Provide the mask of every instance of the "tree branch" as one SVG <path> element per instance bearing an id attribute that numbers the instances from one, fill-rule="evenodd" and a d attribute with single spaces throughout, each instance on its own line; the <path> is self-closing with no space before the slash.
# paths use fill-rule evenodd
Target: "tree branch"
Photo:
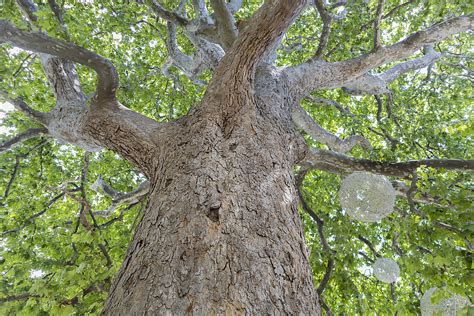
<path id="1" fill-rule="evenodd" d="M 35 32 L 28 32 L 20 30 L 5 20 L 0 20 L 0 41 L 7 42 L 15 46 L 23 49 L 51 55 L 56 56 L 82 64 L 95 70 L 98 76 L 97 91 L 97 99 L 102 100 L 115 99 L 115 92 L 119 84 L 118 75 L 114 67 L 110 61 L 92 52 L 74 44 L 54 39 L 44 34 Z"/>
<path id="2" fill-rule="evenodd" d="M 192 57 L 182 53 L 178 46 L 176 38 L 176 26 L 172 23 L 168 22 L 167 25 L 168 36 L 166 40 L 166 44 L 168 56 L 167 60 L 162 68 L 163 74 L 173 79 L 173 75 L 169 73 L 168 69 L 172 66 L 179 68 L 189 79 L 198 84 L 204 84 L 196 78 L 207 69 L 214 69 L 225 53 L 218 45 L 211 43 L 204 39 L 200 38 L 189 32 L 187 35 L 190 40 L 196 48 L 197 52 Z"/>
<path id="3" fill-rule="evenodd" d="M 0 152 L 4 151 L 9 149 L 15 145 L 31 138 L 48 134 L 48 130 L 45 128 L 30 128 L 24 132 L 19 134 L 16 136 L 5 142 L 0 144 Z"/>
<path id="4" fill-rule="evenodd" d="M 320 35 L 318 47 L 316 52 L 313 58 L 315 59 L 319 59 L 322 57 L 325 50 L 327 46 L 331 29 L 332 17 L 330 13 L 327 10 L 322 0 L 314 0 L 315 6 L 323 22 L 323 27 Z"/>
<path id="5" fill-rule="evenodd" d="M 326 316 L 332 316 L 332 313 L 329 307 L 321 297 L 319 299 L 321 307 L 325 310 L 326 314 Z"/>
<path id="6" fill-rule="evenodd" d="M 148 0 L 147 4 L 153 11 L 157 16 L 180 27 L 185 27 L 188 25 L 189 21 L 175 12 L 171 12 L 162 7 L 156 0 Z"/>
<path id="7" fill-rule="evenodd" d="M 62 58 L 58 58 L 48 54 L 40 53 L 39 56 L 44 69 L 45 74 L 56 97 L 58 103 L 62 106 L 69 105 L 73 106 L 82 105 L 85 103 L 85 97 L 81 88 L 80 83 L 74 64 L 70 61 Z M 38 10 L 34 2 L 30 0 L 24 0 L 16 2 L 26 14 L 27 19 L 32 29 L 37 31 L 42 29 L 36 25 L 37 19 L 32 20 L 32 16 L 36 18 L 36 15 Z M 55 16 L 59 22 L 63 32 L 68 40 L 70 38 L 62 15 L 61 9 L 54 0 L 48 0 L 48 3 Z"/>
<path id="8" fill-rule="evenodd" d="M 302 187 L 302 183 L 306 174 L 306 170 L 302 170 L 297 176 L 296 178 L 298 194 L 303 210 L 309 214 L 312 219 L 316 222 L 318 231 L 319 238 L 324 251 L 329 257 L 329 258 L 325 273 L 317 289 L 318 296 L 321 297 L 331 277 L 335 265 L 334 256 L 335 250 L 331 249 L 325 237 L 323 228 L 324 222 L 313 210 L 307 203 L 303 196 Z"/>
<path id="9" fill-rule="evenodd" d="M 400 75 L 412 70 L 420 69 L 426 67 L 438 59 L 443 55 L 435 51 L 432 45 L 426 45 L 424 48 L 424 56 L 416 59 L 399 64 L 391 68 L 380 75 L 381 79 L 385 81 L 387 84 L 390 83 L 399 77 Z"/>
<path id="10" fill-rule="evenodd" d="M 223 50 L 228 50 L 232 45 L 236 39 L 238 35 L 238 31 L 235 22 L 235 20 L 232 14 L 225 1 L 226 0 L 211 0 L 210 2 L 213 9 L 214 9 L 214 13 L 217 23 L 217 27 L 218 35 L 222 44 Z"/>
<path id="11" fill-rule="evenodd" d="M 26 16 L 30 23 L 36 22 L 37 20 L 37 18 L 36 13 L 37 9 L 34 3 L 30 0 L 18 0 L 16 1 L 20 9 L 20 10 L 24 12 Z"/>
<path id="12" fill-rule="evenodd" d="M 15 164 L 9 180 L 7 184 L 6 188 L 4 192 L 3 198 L 5 199 L 7 198 L 9 194 L 13 183 L 15 179 L 19 169 L 22 156 L 18 155 L 17 155 L 15 159 Z"/>
<path id="13" fill-rule="evenodd" d="M 333 106 L 340 112 L 344 115 L 347 115 L 351 117 L 355 117 L 355 116 L 349 109 L 344 107 L 340 104 L 337 102 L 333 100 L 315 97 L 309 96 L 307 96 L 306 99 L 313 103 L 317 103 L 322 104 L 329 106 Z"/>
<path id="14" fill-rule="evenodd" d="M 434 226 L 444 230 L 446 230 L 456 234 L 463 239 L 463 241 L 468 249 L 472 252 L 474 252 L 474 246 L 464 235 L 462 230 L 456 227 L 437 220 L 430 220 L 429 216 L 417 208 L 415 203 L 414 196 L 417 191 L 418 176 L 415 169 L 411 174 L 412 176 L 411 183 L 410 187 L 406 193 L 407 198 L 410 209 L 412 213 L 416 214 L 422 218 L 430 221 Z"/>
<path id="15" fill-rule="evenodd" d="M 61 9 L 58 5 L 55 0 L 48 0 L 48 3 L 55 16 L 58 20 L 61 25 L 64 26 L 64 22 L 63 15 L 61 11 Z"/>
<path id="16" fill-rule="evenodd" d="M 197 20 L 201 22 L 201 23 L 205 23 L 207 24 L 211 22 L 209 18 L 209 13 L 206 6 L 205 0 L 192 0 L 192 3 L 197 16 Z"/>
<path id="17" fill-rule="evenodd" d="M 35 294 L 26 293 L 22 293 L 22 294 L 8 296 L 0 298 L 0 303 L 13 302 L 15 301 L 26 300 L 30 298 L 36 298 L 40 297 L 39 295 Z"/>
<path id="18" fill-rule="evenodd" d="M 369 240 L 364 237 L 360 235 L 358 235 L 357 238 L 361 241 L 366 245 L 367 245 L 372 252 L 375 257 L 380 257 L 380 255 L 377 251 L 374 246 Z"/>
<path id="19" fill-rule="evenodd" d="M 439 208 L 451 208 L 454 206 L 449 202 L 449 200 L 447 205 L 442 205 L 439 197 L 432 197 L 424 193 L 421 196 L 416 199 L 413 199 L 414 202 L 426 204 L 430 204 Z M 407 192 L 408 194 L 409 188 L 405 182 L 396 180 L 392 181 L 392 185 L 396 192 L 398 196 L 405 197 L 407 197 Z"/>
<path id="20" fill-rule="evenodd" d="M 377 74 L 373 75 L 367 73 L 358 79 L 347 84 L 343 87 L 344 91 L 353 95 L 380 94 L 387 94 L 392 93 L 388 87 L 388 84 L 394 81 L 401 75 L 410 71 L 423 68 L 428 66 L 434 62 L 442 56 L 442 54 L 435 51 L 431 45 L 426 45 L 424 48 L 424 56 L 419 58 L 401 63 L 378 75 Z"/>
<path id="21" fill-rule="evenodd" d="M 306 157 L 300 164 L 311 168 L 323 170 L 336 173 L 350 173 L 356 171 L 366 171 L 387 176 L 406 177 L 410 176 L 418 167 L 429 167 L 439 169 L 469 171 L 474 170 L 474 160 L 437 159 L 412 160 L 405 162 L 397 162 L 393 163 L 387 162 L 373 161 L 365 159 L 358 159 L 334 152 L 325 150 L 310 149 Z"/>
<path id="22" fill-rule="evenodd" d="M 47 125 L 49 122 L 49 114 L 32 109 L 28 104 L 26 104 L 20 96 L 15 99 L 10 98 L 6 91 L 0 90 L 0 100 L 10 103 L 19 111 L 26 115 L 29 118 L 42 124 L 43 125 Z"/>
<path id="23" fill-rule="evenodd" d="M 388 46 L 380 48 L 368 54 L 352 59 L 341 62 L 328 63 L 320 60 L 310 61 L 299 65 L 286 68 L 284 72 L 287 76 L 293 95 L 297 98 L 303 98 L 313 91 L 321 89 L 329 89 L 341 87 L 348 83 L 356 80 L 365 74 L 370 70 L 387 63 L 393 62 L 407 58 L 413 54 L 419 49 L 425 45 L 434 44 L 450 37 L 455 34 L 471 29 L 474 19 L 474 15 L 467 15 L 453 18 L 437 24 L 425 30 L 416 32 L 398 43 Z"/>
<path id="24" fill-rule="evenodd" d="M 98 211 L 93 214 L 100 216 L 106 217 L 112 214 L 120 205 L 127 204 L 137 204 L 146 195 L 147 195 L 150 189 L 150 185 L 149 181 L 145 181 L 140 184 L 136 189 L 132 191 L 127 193 L 123 193 L 115 190 L 100 177 L 96 181 L 91 187 L 95 190 L 101 189 L 105 193 L 110 196 L 112 200 L 112 204 L 107 210 L 103 211 Z"/>
<path id="25" fill-rule="evenodd" d="M 8 196 L 10 192 L 13 183 L 17 175 L 20 165 L 21 159 L 25 158 L 26 157 L 32 152 L 45 145 L 47 142 L 43 140 L 40 143 L 33 147 L 25 153 L 16 155 L 15 160 L 15 165 L 12 172 L 9 180 L 5 190 L 3 198 L 6 199 Z"/>
<path id="26" fill-rule="evenodd" d="M 386 19 L 391 16 L 399 10 L 404 7 L 416 1 L 417 0 L 409 0 L 392 8 L 389 12 L 382 16 L 382 20 Z M 372 20 L 372 21 L 368 23 L 363 25 L 361 28 L 361 32 L 366 30 L 369 27 L 374 24 L 374 20 Z"/>
<path id="27" fill-rule="evenodd" d="M 272 51 L 276 46 L 284 33 L 300 13 L 306 4 L 306 0 L 295 0 L 291 1 L 281 0 L 267 0 L 250 19 L 246 28 L 240 33 L 235 42 L 232 49 L 225 55 L 216 72 L 217 77 L 220 83 L 225 82 L 226 85 L 232 84 L 232 81 L 223 80 L 227 77 L 234 77 L 237 73 L 241 74 L 234 80 L 240 80 L 240 77 L 244 77 L 246 82 L 253 77 L 253 73 L 257 64 L 266 57 L 266 54 Z"/>
<path id="28" fill-rule="evenodd" d="M 379 0 L 378 3 L 376 12 L 376 16 L 374 20 L 374 51 L 379 49 L 381 47 L 381 43 L 380 34 L 381 33 L 380 28 L 380 24 L 382 19 L 385 0 Z"/>
<path id="29" fill-rule="evenodd" d="M 366 150 L 370 150 L 372 147 L 370 143 L 363 137 L 359 135 L 353 135 L 346 139 L 342 140 L 340 138 L 324 129 L 312 119 L 310 115 L 300 106 L 293 106 L 292 118 L 295 125 L 304 131 L 315 140 L 326 145 L 331 149 L 343 153 L 350 151 L 355 145 L 359 145 Z"/>
<path id="30" fill-rule="evenodd" d="M 44 214 L 49 208 L 61 198 L 68 193 L 72 192 L 76 192 L 80 190 L 76 188 L 68 191 L 64 191 L 52 198 L 47 204 L 41 211 L 36 213 L 29 218 L 25 221 L 25 224 L 14 229 L 12 229 L 2 232 L 1 236 L 4 236 L 11 233 L 15 233 L 25 228 L 37 218 Z"/>

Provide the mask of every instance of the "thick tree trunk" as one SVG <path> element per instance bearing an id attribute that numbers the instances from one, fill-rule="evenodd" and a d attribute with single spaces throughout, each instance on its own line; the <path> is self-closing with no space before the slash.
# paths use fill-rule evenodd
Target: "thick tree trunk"
<path id="1" fill-rule="evenodd" d="M 289 121 L 289 108 L 268 107 L 259 101 L 258 114 L 253 118 L 246 119 L 246 113 L 240 113 L 238 122 L 229 129 L 226 123 L 197 112 L 177 127 L 175 138 L 157 154 L 151 185 L 150 202 L 126 255 L 123 265 L 113 285 L 104 310 L 104 315 L 182 315 L 186 314 L 201 315 L 319 315 L 319 309 L 313 283 L 300 219 L 298 214 L 292 167 L 304 150 L 300 138 L 296 137 Z"/>

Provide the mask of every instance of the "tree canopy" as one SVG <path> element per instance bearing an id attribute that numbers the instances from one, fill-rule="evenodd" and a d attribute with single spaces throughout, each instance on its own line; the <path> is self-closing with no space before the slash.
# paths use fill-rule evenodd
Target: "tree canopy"
<path id="1" fill-rule="evenodd" d="M 419 314 L 423 295 L 436 286 L 431 302 L 436 304 L 456 294 L 474 302 L 474 226 L 472 173 L 457 169 L 472 169 L 472 118 L 473 74 L 472 33 L 462 32 L 406 56 L 383 64 L 357 82 L 335 89 L 320 89 L 302 100 L 303 111 L 295 114 L 295 120 L 302 122 L 308 114 L 319 126 L 302 129 L 316 159 L 295 168 L 301 203 L 301 210 L 315 283 L 323 308 L 329 314 Z M 0 46 L 0 94 L 2 113 L 0 176 L 0 314 L 30 315 L 35 314 L 100 314 L 113 278 L 121 264 L 127 246 L 147 202 L 147 181 L 134 166 L 112 151 L 89 152 L 50 138 L 42 125 L 34 121 L 23 111 L 11 110 L 27 105 L 36 111 L 48 112 L 57 103 L 37 53 L 6 44 Z M 173 121 L 187 113 L 202 97 L 213 73 L 198 63 L 204 63 L 183 30 L 168 21 L 175 19 L 177 26 L 197 17 L 190 1 L 56 1 L 37 1 L 33 19 L 14 1 L 0 2 L 0 19 L 9 21 L 19 29 L 45 32 L 51 37 L 71 42 L 107 58 L 113 63 L 120 79 L 116 97 L 130 109 L 161 122 Z M 277 52 L 276 65 L 290 68 L 313 58 L 331 62 L 350 60 L 398 42 L 418 31 L 438 26 L 450 19 L 472 13 L 472 2 L 465 0 L 447 1 L 351 0 L 327 3 L 317 0 L 307 7 L 285 35 Z M 396 204 L 392 213 L 381 221 L 366 223 L 351 219 L 343 209 L 339 197 L 342 180 L 369 160 L 395 164 L 392 171 L 373 164 L 370 168 L 383 170 L 397 192 Z M 401 275 L 395 283 L 383 283 L 374 276 L 372 267 L 377 258 L 390 258 L 398 264 Z M 90 68 L 77 64 L 78 78 L 88 101 L 96 92 L 96 75 Z M 248 0 L 239 8 L 239 1 L 233 1 L 237 27 L 242 27 L 264 1 Z M 315 164 L 323 164 L 336 147 L 351 154 L 326 163 L 331 167 L 314 169 Z M 345 149 L 343 140 L 353 135 L 364 136 L 352 139 L 361 146 Z M 327 131 L 332 132 L 333 142 L 321 142 Z M 209 4 L 206 9 L 213 15 L 215 6 Z M 434 164 L 432 158 L 446 163 Z"/>

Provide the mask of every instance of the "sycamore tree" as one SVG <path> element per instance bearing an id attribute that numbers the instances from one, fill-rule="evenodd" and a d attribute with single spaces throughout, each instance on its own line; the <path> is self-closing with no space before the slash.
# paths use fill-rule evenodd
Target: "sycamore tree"
<path id="1" fill-rule="evenodd" d="M 472 81 L 472 2 L 465 0 L 345 0 L 341 1 L 305 0 L 182 0 L 122 1 L 96 0 L 0 1 L 0 94 L 2 110 L 0 205 L 0 313 L 24 315 L 100 314 L 109 315 L 218 315 L 420 314 L 467 314 L 474 298 L 472 183 Z"/>

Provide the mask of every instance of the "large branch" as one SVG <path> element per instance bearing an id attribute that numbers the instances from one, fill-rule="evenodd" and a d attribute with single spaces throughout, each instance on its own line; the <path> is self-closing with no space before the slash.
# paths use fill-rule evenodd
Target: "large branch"
<path id="1" fill-rule="evenodd" d="M 51 55 L 67 59 L 82 64 L 95 70 L 98 76 L 97 93 L 98 100 L 114 99 L 116 90 L 119 84 L 117 72 L 111 62 L 107 59 L 77 45 L 52 38 L 44 34 L 36 32 L 28 32 L 20 30 L 7 21 L 0 19 L 0 42 L 7 42 L 15 46 L 23 49 Z"/>
<path id="2" fill-rule="evenodd" d="M 435 51 L 431 45 L 424 46 L 425 55 L 419 58 L 401 63 L 396 65 L 383 73 L 378 75 L 374 75 L 367 73 L 361 77 L 354 81 L 348 83 L 342 88 L 347 92 L 354 95 L 376 94 L 385 94 L 390 93 L 390 89 L 388 88 L 388 84 L 394 81 L 401 75 L 410 71 L 426 67 L 433 63 L 443 55 Z"/>
<path id="3" fill-rule="evenodd" d="M 217 22 L 217 29 L 219 37 L 224 49 L 226 50 L 230 48 L 237 37 L 238 33 L 234 18 L 232 14 L 225 1 L 226 0 L 211 0 L 210 2 L 214 10 L 214 14 Z"/>
<path id="4" fill-rule="evenodd" d="M 230 0 L 227 2 L 227 6 L 231 14 L 235 14 L 241 8 L 243 4 L 243 0 Z"/>
<path id="5" fill-rule="evenodd" d="M 306 158 L 299 164 L 305 165 L 311 168 L 323 170 L 335 173 L 349 173 L 357 171 L 366 171 L 378 174 L 389 176 L 406 177 L 411 175 L 413 171 L 420 167 L 428 167 L 437 169 L 474 171 L 474 160 L 438 159 L 413 160 L 404 162 L 382 162 L 355 158 L 334 152 L 325 150 L 309 149 Z"/>
<path id="6" fill-rule="evenodd" d="M 326 130 L 316 123 L 306 111 L 301 106 L 294 106 L 292 113 L 292 118 L 295 125 L 299 128 L 303 130 L 315 140 L 326 145 L 330 148 L 338 152 L 344 153 L 350 151 L 354 146 L 359 145 L 366 150 L 370 150 L 372 148 L 370 143 L 363 137 L 359 135 L 355 135 L 343 140 Z"/>
<path id="7" fill-rule="evenodd" d="M 194 10 L 197 16 L 197 20 L 204 23 L 210 23 L 209 13 L 206 6 L 205 0 L 192 0 L 192 5 L 193 3 Z"/>
<path id="8" fill-rule="evenodd" d="M 189 39 L 195 47 L 197 51 L 193 56 L 185 55 L 179 48 L 176 37 L 176 27 L 173 23 L 169 22 L 167 24 L 167 31 L 168 35 L 166 42 L 168 57 L 163 66 L 162 69 L 163 74 L 174 79 L 172 74 L 169 73 L 169 68 L 174 66 L 180 69 L 189 79 L 198 84 L 202 84 L 197 78 L 201 73 L 208 69 L 214 70 L 219 61 L 225 54 L 223 50 L 217 45 L 195 35 L 190 32 L 185 32 Z"/>
<path id="9" fill-rule="evenodd" d="M 283 0 L 267 0 L 250 19 L 247 25 L 239 35 L 234 44 L 233 47 L 223 59 L 219 68 L 222 76 L 234 77 L 237 72 L 241 75 L 236 77 L 245 77 L 247 81 L 252 75 L 256 65 L 265 58 L 266 54 L 272 51 L 279 42 L 280 38 L 300 13 L 306 3 L 306 0 L 295 0 L 291 1 Z M 228 83 L 217 75 L 219 81 Z"/>
<path id="10" fill-rule="evenodd" d="M 81 88 L 79 79 L 74 64 L 70 61 L 62 58 L 58 58 L 47 54 L 40 53 L 39 56 L 45 72 L 46 76 L 55 95 L 59 106 L 71 106 L 84 105 L 85 101 L 85 97 Z M 35 3 L 31 0 L 22 0 L 16 2 L 23 12 L 32 30 L 37 31 L 41 29 L 38 25 L 37 13 L 38 9 Z M 62 15 L 61 9 L 54 0 L 48 0 L 49 5 L 58 20 L 63 32 L 68 39 L 70 38 Z"/>
<path id="11" fill-rule="evenodd" d="M 11 148 L 15 145 L 20 143 L 31 138 L 39 136 L 48 134 L 48 130 L 45 128 L 30 128 L 24 132 L 17 135 L 9 140 L 4 142 L 0 144 L 0 152 L 2 152 Z"/>
<path id="12" fill-rule="evenodd" d="M 389 63 L 408 58 L 425 45 L 435 44 L 452 36 L 452 35 L 472 29 L 472 25 L 474 20 L 474 15 L 456 17 L 434 25 L 426 30 L 416 32 L 398 43 L 388 46 L 382 47 L 372 52 L 359 57 L 341 62 L 330 63 L 319 60 L 314 60 L 295 66 L 289 67 L 284 70 L 288 78 L 293 94 L 298 98 L 302 98 L 313 91 L 321 89 L 329 89 L 341 87 L 348 83 L 357 79 L 376 67 Z"/>

